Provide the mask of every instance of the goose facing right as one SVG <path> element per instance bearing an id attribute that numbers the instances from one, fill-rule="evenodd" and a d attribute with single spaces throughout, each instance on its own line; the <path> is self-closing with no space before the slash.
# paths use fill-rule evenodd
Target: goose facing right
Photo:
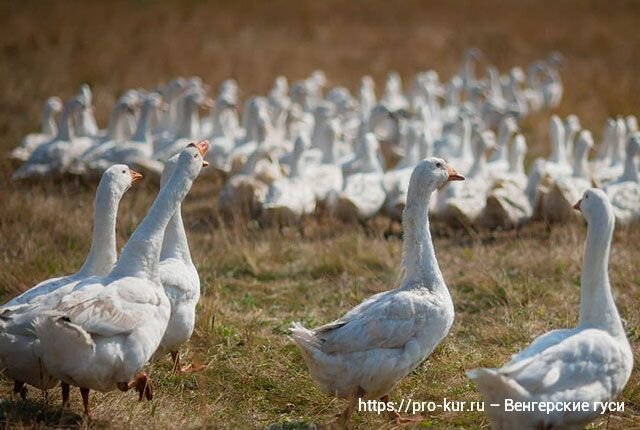
<path id="1" fill-rule="evenodd" d="M 503 407 L 491 407 L 487 409 L 493 430 L 508 429 L 575 429 L 582 428 L 602 412 L 593 408 L 594 402 L 609 402 L 616 398 L 628 382 L 633 366 L 633 354 L 612 295 L 608 272 L 608 263 L 615 222 L 615 217 L 609 200 L 604 192 L 598 189 L 588 189 L 574 207 L 581 212 L 587 222 L 587 234 L 582 268 L 579 319 L 577 328 L 554 330 L 539 337 L 526 348 L 513 356 L 507 364 L 500 368 L 480 368 L 467 372 L 468 377 L 475 383 L 486 402 L 502 404 L 508 398 L 515 401 L 588 403 L 586 410 L 572 411 L 554 411 L 505 412 Z"/>
<path id="2" fill-rule="evenodd" d="M 411 176 L 403 219 L 404 233 L 402 264 L 405 273 L 398 288 L 377 294 L 364 301 L 335 321 L 312 330 L 295 323 L 290 329 L 292 339 L 300 350 L 312 377 L 322 391 L 330 395 L 348 399 L 349 405 L 337 420 L 342 426 L 347 424 L 358 398 L 387 400 L 388 393 L 430 354 L 447 334 L 453 322 L 454 314 L 453 304 L 437 262 L 429 228 L 428 210 L 431 194 L 446 182 L 465 179 L 443 160 L 431 157 L 419 163 Z"/>

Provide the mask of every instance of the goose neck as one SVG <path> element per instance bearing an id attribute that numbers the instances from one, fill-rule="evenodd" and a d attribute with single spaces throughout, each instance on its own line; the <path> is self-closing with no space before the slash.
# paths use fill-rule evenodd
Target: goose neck
<path id="1" fill-rule="evenodd" d="M 176 258 L 188 265 L 192 265 L 192 261 L 187 237 L 181 213 L 181 206 L 180 204 L 169 221 L 165 230 L 160 256 L 161 261 L 168 258 Z"/>
<path id="2" fill-rule="evenodd" d="M 638 172 L 635 160 L 635 152 L 633 153 L 627 153 L 625 161 L 624 170 L 620 181 L 627 181 L 640 182 L 640 178 Z"/>
<path id="3" fill-rule="evenodd" d="M 436 258 L 429 227 L 428 209 L 432 191 L 426 190 L 419 190 L 412 181 L 408 192 L 406 205 L 403 214 L 403 244 L 402 265 L 404 269 L 403 285 L 421 285 L 431 289 L 440 286 L 444 285 L 438 263 Z"/>
<path id="4" fill-rule="evenodd" d="M 124 113 L 124 111 L 121 106 L 116 106 L 111 112 L 107 127 L 106 136 L 106 140 L 113 140 L 116 136 L 120 120 Z"/>
<path id="5" fill-rule="evenodd" d="M 612 236 L 614 229 L 614 216 L 610 213 L 607 219 L 589 223 L 587 230 L 587 237 L 585 245 L 581 278 L 581 288 L 579 322 L 580 326 L 590 326 L 605 330 L 614 336 L 625 336 L 624 331 L 611 291 L 608 274 L 608 263 Z"/>
<path id="6" fill-rule="evenodd" d="M 60 120 L 60 126 L 59 126 L 57 138 L 62 141 L 71 141 L 74 136 L 73 131 L 71 127 L 71 118 L 75 108 L 70 106 L 65 106 L 62 114 Z"/>
<path id="7" fill-rule="evenodd" d="M 150 120 L 152 115 L 153 107 L 150 103 L 144 103 L 141 109 L 140 114 L 136 128 L 136 132 L 132 138 L 133 141 L 138 142 L 150 142 L 151 140 Z"/>
<path id="8" fill-rule="evenodd" d="M 116 222 L 119 203 L 122 196 L 105 181 L 101 181 L 98 187 L 94 203 L 94 216 L 92 241 L 89 253 L 83 265 L 78 273 L 83 276 L 104 276 L 109 272 L 117 260 L 116 241 Z"/>
<path id="9" fill-rule="evenodd" d="M 43 110 L 41 118 L 41 123 L 42 133 L 46 135 L 52 136 L 56 134 L 58 130 L 58 126 L 55 119 L 55 113 L 53 109 L 47 106 Z"/>
<path id="10" fill-rule="evenodd" d="M 130 276 L 147 279 L 154 281 L 159 281 L 158 266 L 165 230 L 170 220 L 178 208 L 191 187 L 192 181 L 187 175 L 185 170 L 177 170 L 161 190 L 144 218 L 123 248 L 121 255 L 110 276 L 117 278 Z"/>

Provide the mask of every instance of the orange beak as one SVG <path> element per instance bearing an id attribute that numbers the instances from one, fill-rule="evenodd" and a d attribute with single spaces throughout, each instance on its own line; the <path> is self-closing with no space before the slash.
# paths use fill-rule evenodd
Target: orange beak
<path id="1" fill-rule="evenodd" d="M 133 170 L 130 170 L 130 174 L 132 179 L 132 183 L 136 182 L 142 179 L 143 177 L 144 176 L 140 173 Z"/>
<path id="2" fill-rule="evenodd" d="M 453 167 L 449 166 L 447 166 L 448 177 L 448 181 L 464 181 L 465 177 L 459 174 Z"/>
<path id="3" fill-rule="evenodd" d="M 205 153 L 207 152 L 209 148 L 209 144 L 207 140 L 203 140 L 199 142 L 194 145 L 198 148 L 200 155 L 204 157 Z"/>
<path id="4" fill-rule="evenodd" d="M 579 200 L 572 206 L 573 208 L 574 209 L 581 212 L 581 207 L 580 207 L 582 199 Z"/>

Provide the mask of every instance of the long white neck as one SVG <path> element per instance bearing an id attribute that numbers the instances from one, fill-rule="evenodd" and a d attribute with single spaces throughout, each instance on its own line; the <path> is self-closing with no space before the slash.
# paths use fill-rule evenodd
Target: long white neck
<path id="1" fill-rule="evenodd" d="M 445 285 L 436 258 L 429 227 L 428 209 L 432 191 L 419 189 L 412 180 L 407 195 L 407 203 L 403 212 L 403 243 L 402 266 L 404 270 L 402 285 L 413 285 L 420 284 L 430 289 Z"/>
<path id="2" fill-rule="evenodd" d="M 198 118 L 197 105 L 193 101 L 189 99 L 184 101 L 182 123 L 180 128 L 177 133 L 178 137 L 182 138 L 191 139 L 195 139 L 199 131 L 198 128 Z"/>
<path id="3" fill-rule="evenodd" d="M 624 169 L 623 173 L 619 181 L 629 181 L 640 182 L 640 178 L 638 172 L 637 165 L 636 167 L 635 157 L 637 150 L 627 150 Z"/>
<path id="4" fill-rule="evenodd" d="M 52 136 L 56 134 L 58 130 L 57 124 L 55 120 L 55 111 L 49 106 L 45 106 L 42 112 L 41 119 L 41 125 L 42 133 L 49 136 Z"/>
<path id="5" fill-rule="evenodd" d="M 188 265 L 192 265 L 192 261 L 187 237 L 182 218 L 181 211 L 181 205 L 179 205 L 166 227 L 160 255 L 160 261 L 169 258 L 176 258 Z"/>
<path id="6" fill-rule="evenodd" d="M 588 157 L 589 147 L 579 147 L 576 152 L 573 165 L 573 176 L 588 179 L 588 169 L 589 171 L 588 162 Z"/>
<path id="7" fill-rule="evenodd" d="M 608 265 L 611 241 L 614 228 L 614 217 L 612 213 L 601 222 L 593 222 L 588 225 L 586 242 L 585 246 L 581 279 L 581 288 L 579 326 L 596 327 L 605 330 L 614 336 L 625 336 L 624 331 L 611 291 L 608 273 Z"/>
<path id="8" fill-rule="evenodd" d="M 121 255 L 110 276 L 116 278 L 130 276 L 147 279 L 159 282 L 158 267 L 165 230 L 170 220 L 191 188 L 192 181 L 186 174 L 186 170 L 177 170 L 165 186 L 160 191 L 153 204 L 122 250 Z"/>
<path id="9" fill-rule="evenodd" d="M 491 161 L 502 161 L 507 162 L 507 146 L 510 139 L 515 132 L 507 126 L 502 126 L 500 130 L 498 137 L 497 147 L 495 152 L 491 158 Z"/>
<path id="10" fill-rule="evenodd" d="M 83 265 L 77 273 L 83 277 L 90 276 L 105 276 L 111 270 L 117 259 L 116 242 L 116 223 L 118 207 L 122 194 L 113 189 L 106 181 L 101 181 L 98 186 L 94 203 L 94 209 L 93 232 L 91 245 L 89 253 Z"/>
<path id="11" fill-rule="evenodd" d="M 143 103 L 140 113 L 140 115 L 134 136 L 132 138 L 133 141 L 138 142 L 151 142 L 151 131 L 149 126 L 154 106 L 149 102 Z"/>
<path id="12" fill-rule="evenodd" d="M 118 105 L 118 106 L 114 107 L 110 115 L 107 127 L 106 136 L 106 140 L 111 140 L 115 139 L 120 120 L 124 112 L 122 106 Z"/>
<path id="13" fill-rule="evenodd" d="M 59 129 L 58 128 L 57 140 L 66 141 L 71 141 L 74 137 L 73 131 L 71 127 L 71 117 L 73 113 L 75 108 L 69 105 L 66 105 L 61 115 Z"/>
<path id="14" fill-rule="evenodd" d="M 460 150 L 460 157 L 464 160 L 469 160 L 473 159 L 472 141 L 471 136 L 472 133 L 471 126 L 466 118 L 462 123 L 461 145 Z"/>
<path id="15" fill-rule="evenodd" d="M 565 131 L 561 123 L 557 123 L 552 126 L 550 135 L 551 145 L 551 154 L 550 161 L 557 163 L 566 163 L 565 145 L 564 147 L 565 135 Z"/>
<path id="16" fill-rule="evenodd" d="M 575 127 L 572 128 L 570 127 L 566 137 L 564 148 L 564 156 L 566 161 L 570 161 L 574 155 L 574 143 L 575 137 L 578 131 L 579 130 Z"/>

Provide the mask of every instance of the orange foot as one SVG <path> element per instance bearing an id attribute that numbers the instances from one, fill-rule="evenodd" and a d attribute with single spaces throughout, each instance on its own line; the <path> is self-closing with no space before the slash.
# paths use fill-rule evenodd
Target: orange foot
<path id="1" fill-rule="evenodd" d="M 137 374 L 133 378 L 129 383 L 121 382 L 117 384 L 118 388 L 122 391 L 125 392 L 133 388 L 139 393 L 139 401 L 142 401 L 143 397 L 144 397 L 149 401 L 153 399 L 154 384 L 149 376 L 145 372 L 141 372 Z"/>

